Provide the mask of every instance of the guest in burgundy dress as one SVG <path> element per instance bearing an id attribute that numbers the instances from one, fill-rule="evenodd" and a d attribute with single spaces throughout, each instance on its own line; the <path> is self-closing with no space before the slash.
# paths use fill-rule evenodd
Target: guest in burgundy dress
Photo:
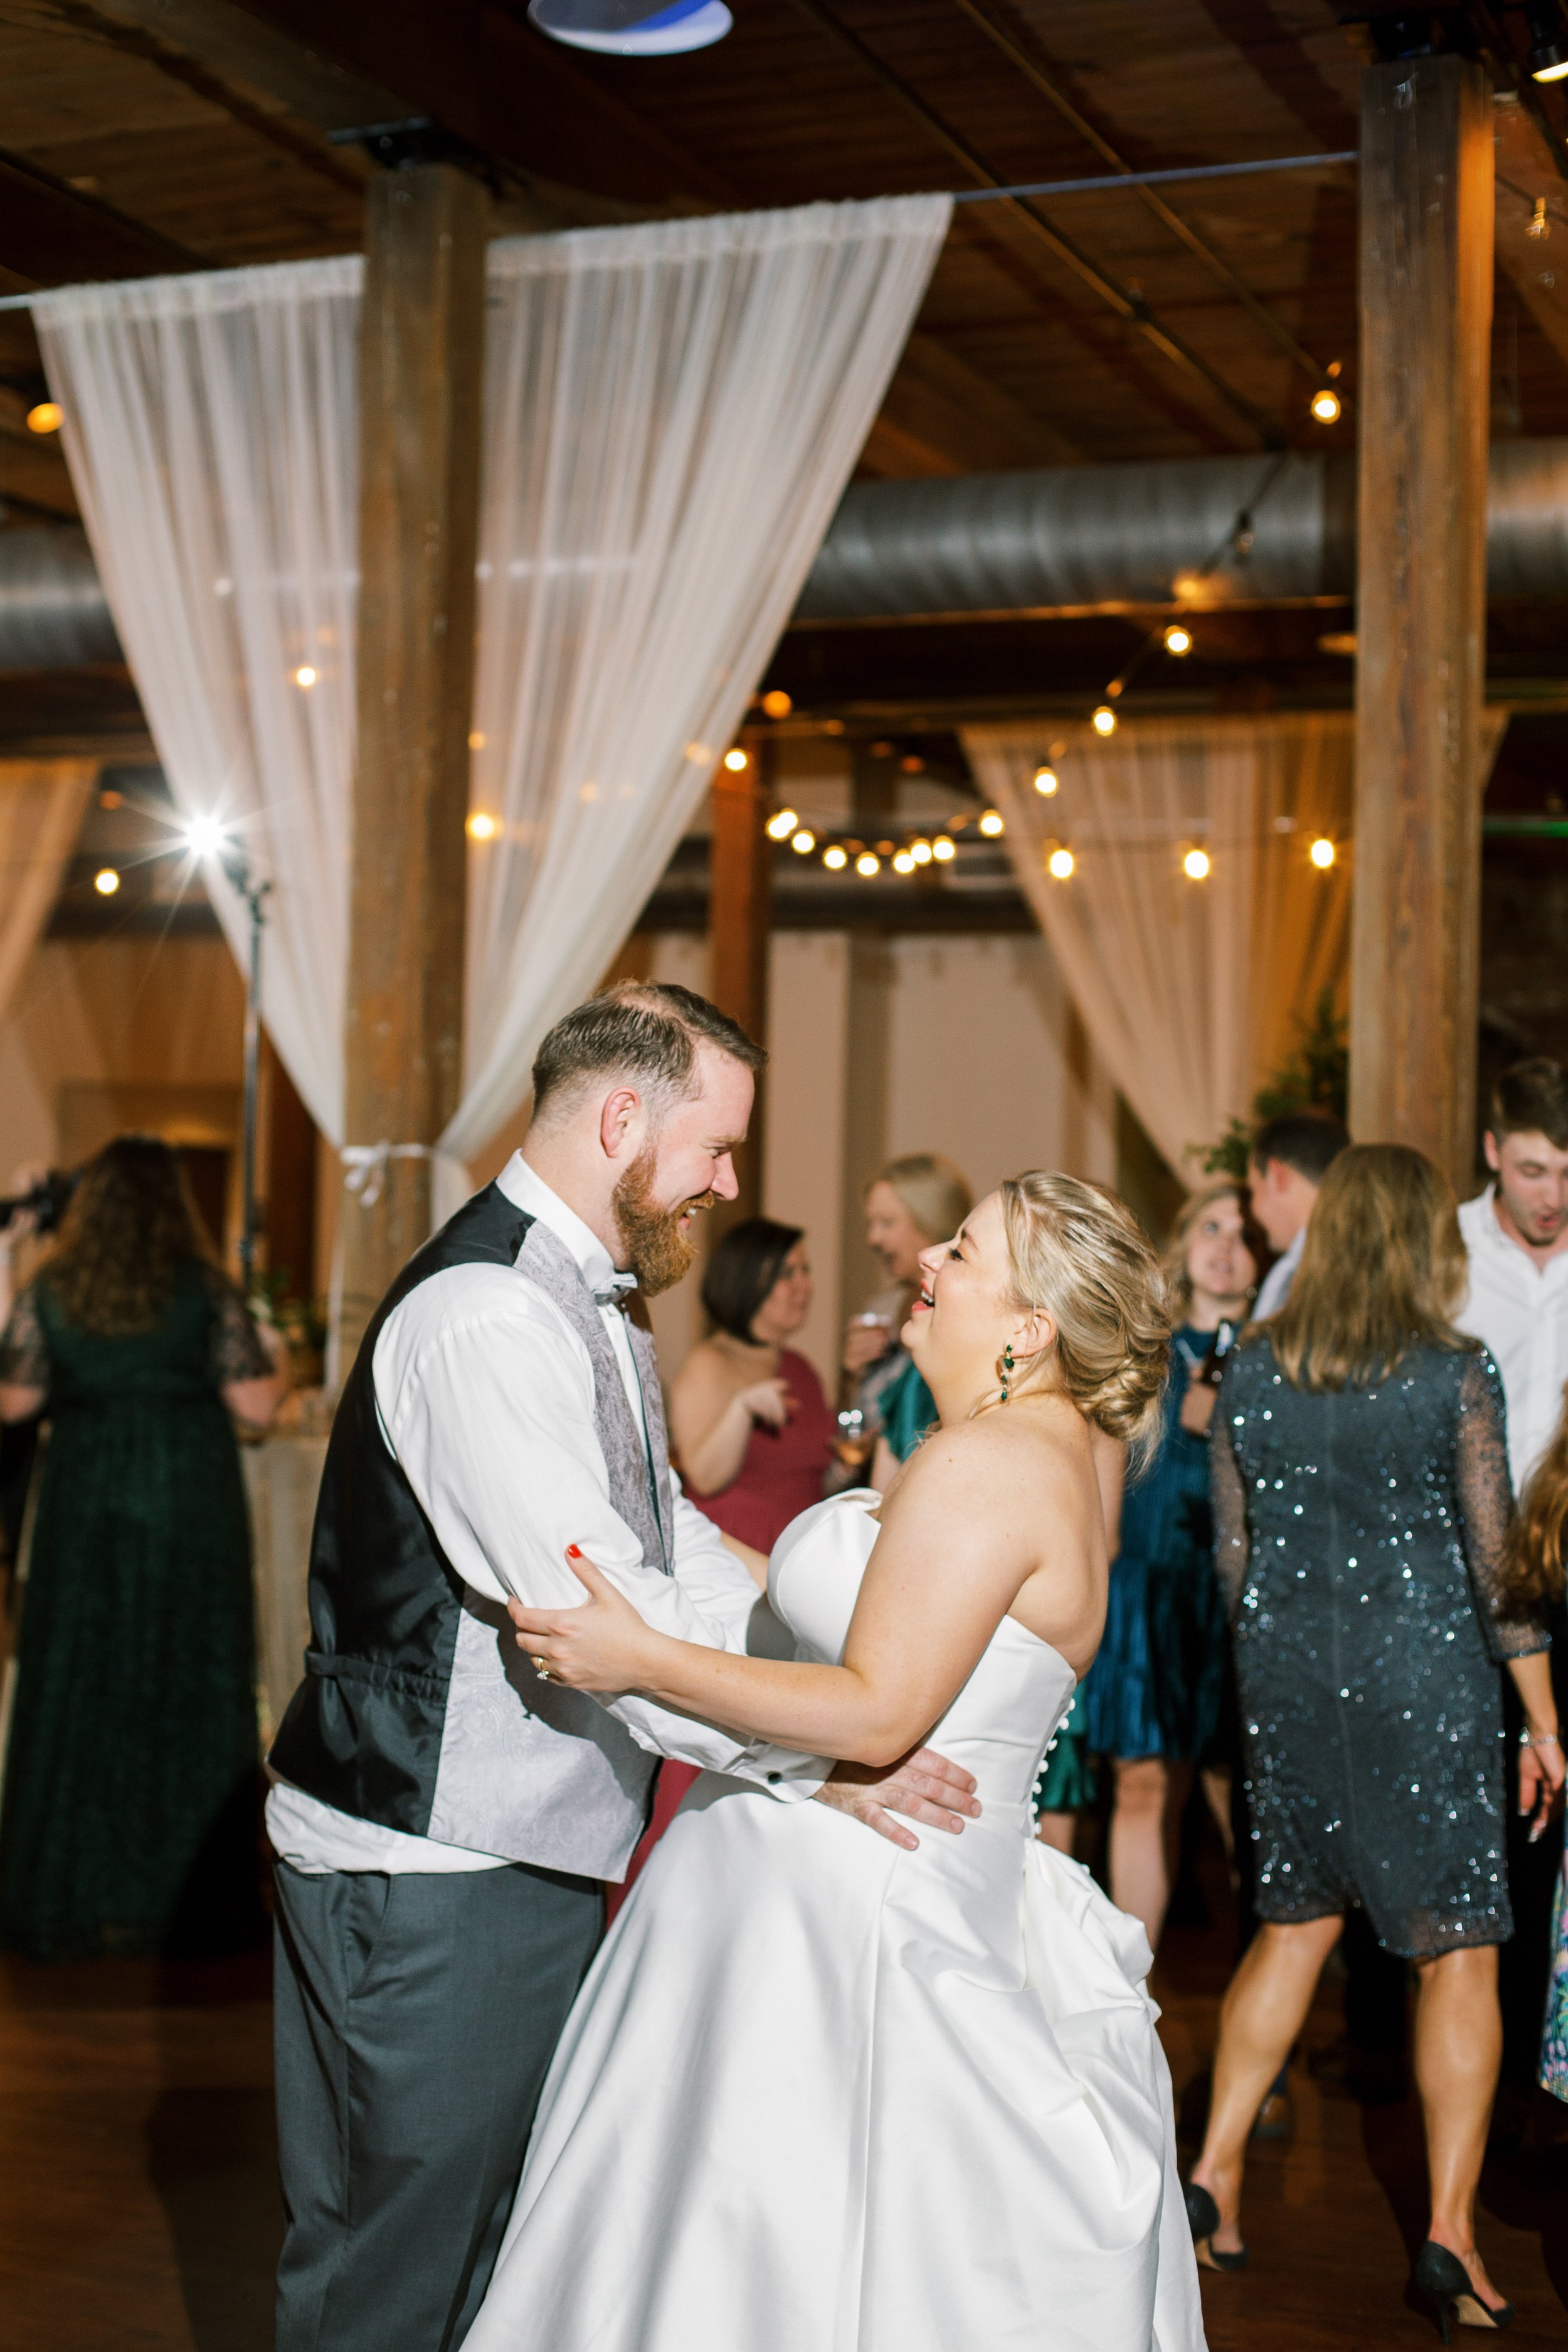
<path id="1" fill-rule="evenodd" d="M 700 1294 L 714 1331 L 692 1351 L 672 1385 L 669 1401 L 671 1446 L 688 1495 L 727 1535 L 765 1557 L 788 1523 L 822 1497 L 837 1425 L 816 1370 L 784 1342 L 801 1329 L 810 1311 L 814 1287 L 802 1229 L 761 1217 L 738 1223 L 718 1244 L 709 1262 Z M 663 1763 L 648 1831 L 635 1854 L 625 1883 L 627 1888 L 696 1775 L 692 1767 Z M 612 1914 L 624 1891 L 611 1889 Z"/>

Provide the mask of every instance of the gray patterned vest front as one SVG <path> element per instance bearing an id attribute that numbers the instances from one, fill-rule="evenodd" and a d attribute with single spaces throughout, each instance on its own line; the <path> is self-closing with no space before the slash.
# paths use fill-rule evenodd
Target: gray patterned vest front
<path id="1" fill-rule="evenodd" d="M 591 1698 L 538 1680 L 519 1650 L 505 1610 L 474 1593 L 449 1563 L 383 1432 L 373 1388 L 374 1349 L 387 1318 L 417 1285 L 456 1265 L 486 1262 L 515 1267 L 550 1297 L 586 1346 L 594 1370 L 595 1427 L 606 1466 L 610 1503 L 642 1543 L 645 1560 L 669 1572 L 673 1559 L 673 1520 L 664 1418 L 651 1339 L 627 1324 L 648 1430 L 644 1444 L 600 1312 L 576 1263 L 558 1238 L 492 1185 L 475 1197 L 408 1263 L 368 1328 L 335 1415 L 313 1530 L 310 1583 L 311 1638 L 304 1676 L 274 1741 L 270 1761 L 282 1778 L 336 1809 L 402 1831 L 520 1862 L 587 1876 L 619 1877 L 645 1825 L 656 1761 Z"/>

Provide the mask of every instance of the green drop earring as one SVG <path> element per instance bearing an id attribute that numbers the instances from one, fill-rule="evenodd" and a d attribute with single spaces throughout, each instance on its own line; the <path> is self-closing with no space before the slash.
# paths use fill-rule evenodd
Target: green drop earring
<path id="1" fill-rule="evenodd" d="M 1002 1359 L 1003 1376 L 1001 1382 L 1000 1401 L 1004 1405 L 1009 1401 L 1011 1378 L 1015 1368 L 1014 1351 L 1009 1341 L 1005 1347 Z"/>

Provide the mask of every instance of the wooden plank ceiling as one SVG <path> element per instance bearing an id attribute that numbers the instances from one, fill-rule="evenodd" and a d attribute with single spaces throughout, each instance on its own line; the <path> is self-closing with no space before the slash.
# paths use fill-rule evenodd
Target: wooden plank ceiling
<path id="1" fill-rule="evenodd" d="M 653 61 L 588 58 L 549 43 L 529 27 L 521 0 L 0 0 L 0 282 L 8 287 L 336 252 L 358 242 L 365 159 L 328 131 L 425 113 L 491 161 L 502 228 L 743 206 L 1105 172 L 1107 150 L 1138 169 L 1353 147 L 1365 28 L 1342 23 L 1332 0 L 739 0 L 731 37 L 697 56 Z M 962 207 L 913 340 L 862 462 L 868 474 L 908 475 L 1257 448 L 1271 438 L 1322 446 L 1354 436 L 1354 174 L 1342 167 L 1163 191 L 1166 217 L 1133 191 L 1053 201 L 1030 215 L 1002 203 Z M 1525 105 L 1499 108 L 1507 136 L 1495 372 L 1499 429 L 1534 434 L 1568 430 L 1568 293 L 1525 232 L 1538 194 L 1546 194 L 1568 247 L 1560 121 L 1552 145 Z M 39 381 L 26 317 L 0 320 L 0 491 L 15 521 L 72 506 L 62 465 L 21 423 Z M 1310 425 L 1308 364 L 1341 362 L 1349 400 L 1338 427 Z"/>

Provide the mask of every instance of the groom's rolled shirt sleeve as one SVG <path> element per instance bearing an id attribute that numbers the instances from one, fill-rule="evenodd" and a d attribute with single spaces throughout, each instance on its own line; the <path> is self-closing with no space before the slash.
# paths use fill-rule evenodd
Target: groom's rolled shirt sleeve
<path id="1" fill-rule="evenodd" d="M 547 1300 L 509 1274 L 500 1283 L 489 1268 L 460 1268 L 426 1283 L 387 1321 L 377 1343 L 373 1373 L 383 1431 L 452 1567 L 479 1596 L 500 1603 L 514 1596 L 530 1608 L 577 1607 L 585 1594 L 564 1559 L 568 1545 L 576 1543 L 658 1631 L 701 1646 L 742 1653 L 757 1589 L 712 1525 L 684 1498 L 673 1475 L 677 1530 L 672 1574 L 646 1563 L 638 1539 L 613 1507 L 594 1419 L 594 1374 L 585 1347 Z M 602 1702 L 648 1751 L 757 1781 L 780 1798 L 814 1795 L 832 1764 L 737 1736 L 631 1696 Z"/>

